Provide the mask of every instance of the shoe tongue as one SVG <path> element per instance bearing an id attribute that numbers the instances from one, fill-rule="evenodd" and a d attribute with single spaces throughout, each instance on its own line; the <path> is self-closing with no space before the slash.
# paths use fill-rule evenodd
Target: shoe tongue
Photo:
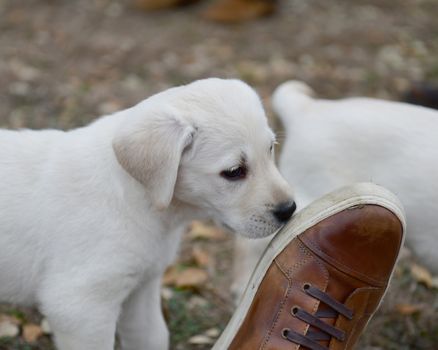
<path id="1" fill-rule="evenodd" d="M 334 317 L 326 318 L 319 317 L 319 319 L 329 325 L 334 326 L 336 322 L 337 316 Z M 332 310 L 331 308 L 324 304 L 325 303 L 320 302 L 317 312 L 322 312 L 327 311 L 327 313 L 331 312 Z M 318 343 L 323 346 L 328 348 L 330 341 L 331 340 L 319 340 Z M 309 331 L 318 332 L 322 332 L 322 331 L 312 326 L 310 326 L 308 332 L 309 334 Z"/>
<path id="2" fill-rule="evenodd" d="M 357 287 L 363 286 L 363 283 L 352 278 L 335 269 L 328 269 L 329 275 L 328 284 L 324 292 L 334 299 L 342 303 L 344 303 L 347 299 L 354 291 Z M 315 313 L 315 316 L 322 315 L 328 315 L 333 314 L 333 309 L 321 301 Z M 328 324 L 334 326 L 336 323 L 338 317 L 341 317 L 335 312 L 336 316 L 326 317 L 319 317 L 319 319 Z M 323 346 L 328 348 L 331 340 L 319 340 L 318 343 Z M 320 332 L 322 331 L 312 326 L 310 326 L 307 334 L 309 334 L 309 331 L 314 332 Z"/>

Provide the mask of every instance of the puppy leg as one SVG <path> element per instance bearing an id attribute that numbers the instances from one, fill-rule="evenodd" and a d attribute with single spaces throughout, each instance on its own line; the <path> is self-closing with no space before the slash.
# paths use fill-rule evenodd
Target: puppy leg
<path id="1" fill-rule="evenodd" d="M 115 323 L 110 325 L 108 321 L 106 321 L 106 329 L 97 331 L 92 335 L 87 332 L 80 331 L 71 333 L 67 333 L 56 331 L 56 327 L 54 327 L 55 341 L 58 350 L 78 350 L 82 349 L 93 350 L 113 350 L 115 341 Z M 88 326 L 94 327 L 96 325 L 93 324 Z"/>
<path id="2" fill-rule="evenodd" d="M 55 342 L 59 350 L 114 350 L 116 325 L 118 314 L 118 309 L 111 304 L 99 304 L 86 299 L 78 300 L 63 300 L 65 307 L 60 307 L 59 301 L 50 306 L 46 304 L 43 308 L 53 331 L 55 338 Z"/>
<path id="3" fill-rule="evenodd" d="M 122 350 L 167 350 L 169 347 L 169 333 L 162 314 L 160 297 L 161 283 L 161 277 L 146 282 L 131 293 L 127 300 L 124 302 L 118 324 L 118 334 L 120 338 L 121 346 Z"/>
<path id="4" fill-rule="evenodd" d="M 60 274 L 60 276 L 51 276 L 47 283 L 42 285 L 38 296 L 41 311 L 46 316 L 53 331 L 56 345 L 58 350 L 114 350 L 117 319 L 118 319 L 123 301 L 132 289 L 134 282 L 119 276 L 105 277 L 103 281 L 96 281 L 95 273 L 88 275 L 84 273 L 85 268 L 81 268 L 81 275 L 69 274 Z"/>
<path id="5" fill-rule="evenodd" d="M 233 278 L 231 289 L 235 302 L 238 302 L 245 289 L 255 267 L 265 249 L 272 238 L 272 235 L 262 239 L 250 239 L 236 235 L 234 246 Z"/>

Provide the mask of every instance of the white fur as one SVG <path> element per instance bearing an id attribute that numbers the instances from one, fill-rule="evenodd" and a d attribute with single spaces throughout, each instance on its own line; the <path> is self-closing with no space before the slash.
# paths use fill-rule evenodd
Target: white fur
<path id="1" fill-rule="evenodd" d="M 109 350 L 114 348 L 114 336 L 117 324 L 123 350 L 167 349 L 168 334 L 160 309 L 160 285 L 163 271 L 174 259 L 185 224 L 195 218 L 207 217 L 223 223 L 237 232 L 252 237 L 262 237 L 270 234 L 280 226 L 271 213 L 274 205 L 291 199 L 291 190 L 274 165 L 273 156 L 269 151 L 274 136 L 268 125 L 258 96 L 244 83 L 234 80 L 207 79 L 160 93 L 129 109 L 104 117 L 85 127 L 66 132 L 52 130 L 36 131 L 0 131 L 0 300 L 10 302 L 37 304 L 50 321 L 59 350 Z M 221 171 L 239 164 L 244 152 L 249 169 L 247 179 L 231 182 L 220 176 Z"/>
<path id="2" fill-rule="evenodd" d="M 280 86 L 273 95 L 273 107 L 285 126 L 286 137 L 279 163 L 280 172 L 294 188 L 298 207 L 302 208 L 321 196 L 339 187 L 353 183 L 370 181 L 386 187 L 398 196 L 406 209 L 407 219 L 407 233 L 406 242 L 421 262 L 433 272 L 438 274 L 438 232 L 437 225 L 438 203 L 438 111 L 408 104 L 367 98 L 352 98 L 340 100 L 324 100 L 312 98 L 312 90 L 302 82 L 292 81 Z M 249 257 L 247 261 L 255 261 L 268 240 L 262 240 L 255 242 L 239 243 L 237 254 Z M 241 280 L 249 278 L 248 274 L 238 276 Z M 241 293 L 242 288 L 236 288 L 236 293 Z M 239 282 L 238 287 L 245 283 Z"/>

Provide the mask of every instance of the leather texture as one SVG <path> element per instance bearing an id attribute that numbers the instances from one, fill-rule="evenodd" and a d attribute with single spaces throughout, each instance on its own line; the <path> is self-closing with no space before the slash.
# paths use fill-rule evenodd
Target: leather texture
<path id="1" fill-rule="evenodd" d="M 403 228 L 396 215 L 384 208 L 376 205 L 363 205 L 342 211 L 320 222 L 293 239 L 273 260 L 259 287 L 248 312 L 229 349 L 234 350 L 247 350 L 251 349 L 276 350 L 284 349 L 293 350 L 306 348 L 291 342 L 282 336 L 285 328 L 304 335 L 310 329 L 318 331 L 293 315 L 291 311 L 296 306 L 314 315 L 318 310 L 329 309 L 327 305 L 305 293 L 304 284 L 311 284 L 346 306 L 354 312 L 352 321 L 341 315 L 321 320 L 343 331 L 346 335 L 344 341 L 334 339 L 317 342 L 330 350 L 345 350 L 353 348 L 364 328 L 380 303 L 385 291 L 402 244 Z"/>

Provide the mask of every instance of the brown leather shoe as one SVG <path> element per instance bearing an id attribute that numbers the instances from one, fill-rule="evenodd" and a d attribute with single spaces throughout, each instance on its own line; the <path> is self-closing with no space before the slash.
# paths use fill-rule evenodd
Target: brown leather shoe
<path id="1" fill-rule="evenodd" d="M 202 17 L 209 20 L 225 23 L 234 23 L 246 21 L 258 18 L 264 16 L 270 15 L 276 10 L 276 0 L 217 0 L 217 2 L 210 6 L 206 11 L 202 13 Z"/>
<path id="2" fill-rule="evenodd" d="M 402 208 L 396 197 L 387 190 L 372 184 L 358 184 L 334 192 L 313 203 L 295 216 L 273 239 L 259 262 L 239 305 L 229 324 L 213 348 L 215 350 L 230 349 L 234 350 L 257 349 L 293 349 L 330 350 L 352 349 L 362 331 L 378 307 L 386 290 L 403 242 L 405 222 Z"/>

